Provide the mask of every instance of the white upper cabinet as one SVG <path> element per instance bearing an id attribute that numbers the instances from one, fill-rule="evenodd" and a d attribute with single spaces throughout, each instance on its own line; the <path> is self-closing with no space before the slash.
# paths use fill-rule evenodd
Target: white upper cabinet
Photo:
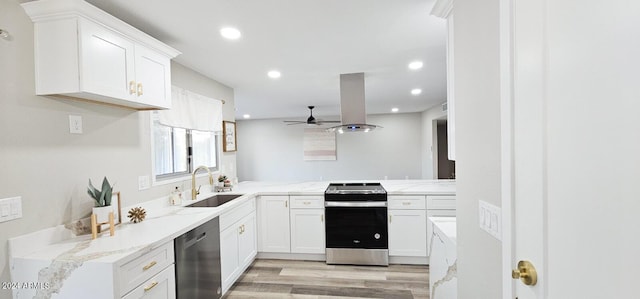
<path id="1" fill-rule="evenodd" d="M 447 25 L 447 47 L 446 51 L 447 73 L 447 129 L 448 159 L 454 161 L 455 161 L 455 150 L 456 146 L 455 139 L 455 130 L 456 126 L 455 115 L 455 99 L 454 88 L 455 84 L 454 69 L 454 38 L 453 15 L 453 6 L 454 0 L 437 0 L 433 7 L 431 14 L 441 18 L 446 19 Z"/>
<path id="2" fill-rule="evenodd" d="M 142 110 L 171 108 L 170 60 L 181 53 L 97 8 L 81 0 L 40 0 L 21 4 L 34 23 L 36 82 L 36 95 L 58 95 L 84 99 Z"/>

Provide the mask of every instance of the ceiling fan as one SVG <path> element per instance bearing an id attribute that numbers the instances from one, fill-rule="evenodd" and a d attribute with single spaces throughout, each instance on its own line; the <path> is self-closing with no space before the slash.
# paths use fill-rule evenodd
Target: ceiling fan
<path id="1" fill-rule="evenodd" d="M 315 125 L 320 125 L 332 123 L 342 123 L 339 121 L 326 121 L 320 120 L 315 118 L 312 113 L 315 106 L 307 106 L 310 110 L 310 115 L 307 119 L 306 121 L 301 121 L 287 120 L 283 121 L 289 125 L 296 125 L 300 124 Z"/>

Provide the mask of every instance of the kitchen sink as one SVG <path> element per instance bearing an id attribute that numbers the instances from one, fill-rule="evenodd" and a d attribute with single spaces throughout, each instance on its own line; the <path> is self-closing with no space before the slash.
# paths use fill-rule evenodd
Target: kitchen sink
<path id="1" fill-rule="evenodd" d="M 243 194 L 219 194 L 212 196 L 203 200 L 186 206 L 187 207 L 217 207 L 225 203 L 230 201 L 243 195 Z"/>

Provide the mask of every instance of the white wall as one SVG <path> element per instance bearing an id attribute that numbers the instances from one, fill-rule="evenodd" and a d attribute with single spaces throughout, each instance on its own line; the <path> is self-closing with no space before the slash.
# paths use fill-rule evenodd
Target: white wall
<path id="1" fill-rule="evenodd" d="M 500 125 L 499 34 L 498 0 L 479 1 L 475 0 L 456 0 L 454 6 L 455 56 L 456 134 L 456 158 L 458 269 L 458 298 L 501 299 L 501 243 L 478 227 L 478 201 L 483 200 L 500 207 Z"/>
<path id="2" fill-rule="evenodd" d="M 138 192 L 137 181 L 139 175 L 151 175 L 149 112 L 142 112 L 76 101 L 34 95 L 35 88 L 34 81 L 33 25 L 16 0 L 2 0 L 0 4 L 0 27 L 10 32 L 11 40 L 0 39 L 0 198 L 22 196 L 23 218 L 0 224 L 0 281 L 10 281 L 8 267 L 7 238 L 66 223 L 90 214 L 92 202 L 86 194 L 88 178 L 98 181 L 105 175 L 116 184 L 115 190 L 122 192 L 123 205 L 130 205 L 167 195 L 174 185 L 161 186 Z M 173 82 L 207 96 L 226 100 L 224 115 L 225 119 L 233 120 L 233 90 L 176 64 L 171 64 L 175 71 L 172 76 Z M 68 118 L 70 114 L 83 116 L 84 135 L 69 135 Z M 235 155 L 224 155 L 223 163 L 234 169 Z M 0 290 L 0 298 L 9 298 L 11 293 L 7 290 Z"/>
<path id="3" fill-rule="evenodd" d="M 411 179 L 417 179 L 421 177 L 422 126 L 421 113 L 370 115 L 366 122 L 373 124 L 380 125 L 384 128 L 366 133 L 353 133 L 337 134 L 337 161 L 303 161 L 303 133 L 305 126 L 286 126 L 281 119 L 261 120 L 239 120 L 237 125 L 238 135 L 238 173 L 240 180 L 293 181 L 352 179 L 382 179 L 386 176 L 390 179 L 404 179 L 406 175 Z"/>
<path id="4" fill-rule="evenodd" d="M 436 151 L 433 138 L 433 120 L 438 119 L 446 119 L 447 115 L 447 111 L 442 111 L 442 103 L 422 112 L 422 178 L 425 179 L 437 179 L 437 173 L 434 174 L 434 160 L 437 160 Z"/>

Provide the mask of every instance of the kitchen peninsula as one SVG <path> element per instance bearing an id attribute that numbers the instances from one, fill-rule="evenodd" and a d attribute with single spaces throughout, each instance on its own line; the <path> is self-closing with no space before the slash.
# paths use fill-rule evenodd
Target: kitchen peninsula
<path id="1" fill-rule="evenodd" d="M 320 200 L 329 182 L 300 182 L 286 183 L 264 182 L 243 182 L 233 187 L 233 193 L 243 195 L 218 207 L 183 207 L 196 201 L 185 201 L 182 206 L 170 206 L 168 198 L 161 198 L 136 205 L 147 209 L 147 219 L 139 224 L 125 223 L 117 227 L 115 237 L 104 235 L 93 241 L 89 235 L 75 236 L 63 226 L 47 229 L 11 239 L 9 243 L 11 255 L 11 275 L 13 281 L 28 281 L 42 283 L 43 288 L 14 290 L 14 298 L 32 298 L 37 293 L 40 298 L 50 298 L 52 294 L 57 293 L 56 298 L 81 298 L 89 293 L 96 298 L 134 298 L 138 292 L 157 291 L 164 298 L 175 298 L 174 254 L 173 239 L 216 217 L 220 217 L 222 274 L 222 293 L 226 291 L 253 261 L 258 256 L 298 259 L 322 259 L 323 254 L 310 255 L 303 250 L 299 240 L 295 240 L 295 229 L 304 231 L 305 226 L 295 226 L 291 223 L 291 242 L 282 246 L 286 249 L 278 251 L 270 250 L 266 243 L 275 244 L 268 234 L 268 221 L 281 219 L 268 214 L 263 204 L 272 199 L 284 200 L 287 209 L 293 215 L 296 209 L 305 209 L 305 203 Z M 424 247 L 424 255 L 419 249 L 413 250 L 411 244 L 404 250 L 406 240 L 427 240 L 426 216 L 438 212 L 455 213 L 455 181 L 406 180 L 379 181 L 389 193 L 389 213 L 398 212 L 398 224 L 412 224 L 415 219 L 420 227 L 399 230 L 405 235 L 392 239 L 394 229 L 390 228 L 390 263 L 427 263 L 426 244 L 420 244 L 420 248 Z M 237 244 L 233 244 L 223 237 L 226 230 L 234 232 Z M 196 202 L 216 194 L 202 192 Z M 226 259 L 229 255 L 236 259 L 232 264 Z M 323 216 L 323 205 L 317 210 Z M 424 215 L 421 219 L 409 215 Z M 242 233 L 248 239 L 243 242 Z M 229 250 L 237 250 L 230 255 Z"/>

